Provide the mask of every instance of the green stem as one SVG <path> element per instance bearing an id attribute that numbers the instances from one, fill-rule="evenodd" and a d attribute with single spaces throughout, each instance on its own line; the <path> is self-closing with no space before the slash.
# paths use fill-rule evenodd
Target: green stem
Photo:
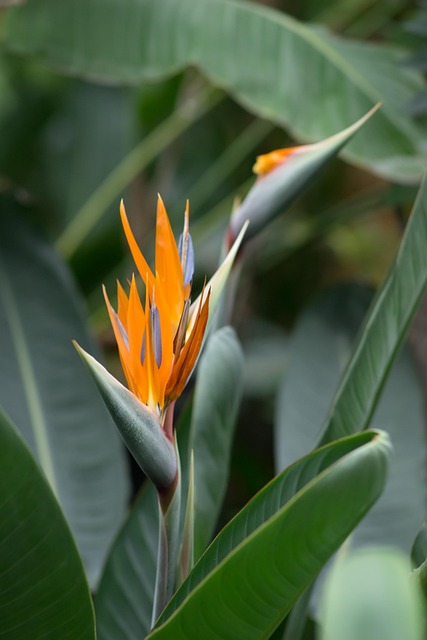
<path id="1" fill-rule="evenodd" d="M 99 221 L 107 208 L 123 191 L 128 184 L 167 146 L 217 103 L 221 98 L 221 94 L 215 90 L 209 89 L 196 99 L 188 100 L 165 120 L 133 149 L 115 168 L 99 186 L 77 213 L 58 239 L 56 245 L 59 252 L 66 258 L 70 258 L 87 235 Z"/>
<path id="2" fill-rule="evenodd" d="M 194 452 L 192 448 L 190 456 L 189 475 L 189 485 L 188 490 L 186 512 L 184 524 L 182 547 L 181 547 L 179 567 L 179 586 L 183 583 L 193 567 L 194 563 Z"/>
<path id="3" fill-rule="evenodd" d="M 177 444 L 175 439 L 175 446 L 177 454 L 177 464 L 178 468 L 176 480 L 169 490 L 158 493 L 159 515 L 160 521 L 156 580 L 152 616 L 152 626 L 153 626 L 176 590 L 178 573 L 180 548 L 180 524 L 181 482 L 181 472 Z"/>

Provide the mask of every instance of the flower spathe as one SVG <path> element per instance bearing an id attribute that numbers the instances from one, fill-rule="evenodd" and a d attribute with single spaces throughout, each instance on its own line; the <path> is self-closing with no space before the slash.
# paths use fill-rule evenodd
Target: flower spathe
<path id="1" fill-rule="evenodd" d="M 177 246 L 163 202 L 159 195 L 157 206 L 155 255 L 155 271 L 151 270 L 141 252 L 130 227 L 123 202 L 120 207 L 121 219 L 128 244 L 138 271 L 145 285 L 145 295 L 141 301 L 134 275 L 130 281 L 128 294 L 118 282 L 118 307 L 116 312 L 110 303 L 104 287 L 104 294 L 118 347 L 122 367 L 130 391 L 143 403 L 159 416 L 160 422 L 164 422 L 167 407 L 180 396 L 197 361 L 208 319 L 210 290 L 204 288 L 198 301 L 191 306 L 191 289 L 194 265 L 193 248 L 188 226 L 189 213 L 187 204 L 183 231 Z"/>

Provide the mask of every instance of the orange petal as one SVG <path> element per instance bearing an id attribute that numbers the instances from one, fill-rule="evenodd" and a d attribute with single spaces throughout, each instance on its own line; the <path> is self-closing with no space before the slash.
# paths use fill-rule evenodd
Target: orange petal
<path id="1" fill-rule="evenodd" d="M 105 287 L 103 285 L 103 292 L 114 333 L 118 347 L 119 354 L 122 367 L 125 376 L 130 390 L 136 394 L 136 386 L 132 371 L 130 353 L 119 324 L 119 319 L 112 306 L 109 300 Z"/>
<path id="2" fill-rule="evenodd" d="M 196 363 L 202 344 L 208 318 L 210 290 L 209 289 L 202 307 L 203 291 L 200 299 L 200 303 L 197 317 L 190 335 L 173 367 L 171 375 L 166 388 L 165 397 L 169 403 L 180 396 Z"/>
<path id="3" fill-rule="evenodd" d="M 288 156 L 292 154 L 296 151 L 302 147 L 290 147 L 288 148 L 283 148 L 275 150 L 269 153 L 257 156 L 256 161 L 253 167 L 253 172 L 259 175 L 265 175 L 284 162 Z"/>
<path id="4" fill-rule="evenodd" d="M 177 247 L 164 204 L 160 196 L 158 196 L 156 226 L 156 249 L 155 258 L 156 272 L 162 283 L 172 322 L 177 325 L 182 312 L 184 297 L 183 272 Z"/>
<path id="5" fill-rule="evenodd" d="M 149 288 L 151 290 L 154 285 L 155 279 L 134 237 L 128 221 L 123 201 L 123 199 L 120 204 L 120 213 L 123 227 L 127 240 L 130 249 L 135 263 L 142 279 Z"/>

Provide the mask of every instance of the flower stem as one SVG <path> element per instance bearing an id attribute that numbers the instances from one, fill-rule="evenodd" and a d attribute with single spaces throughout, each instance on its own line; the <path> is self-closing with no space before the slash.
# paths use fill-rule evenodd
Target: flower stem
<path id="1" fill-rule="evenodd" d="M 175 440 L 175 447 L 177 454 L 177 474 L 175 482 L 167 491 L 158 491 L 159 517 L 160 521 L 156 579 L 152 618 L 152 627 L 176 590 L 181 537 L 180 532 L 181 476 L 181 472 L 177 445 Z"/>

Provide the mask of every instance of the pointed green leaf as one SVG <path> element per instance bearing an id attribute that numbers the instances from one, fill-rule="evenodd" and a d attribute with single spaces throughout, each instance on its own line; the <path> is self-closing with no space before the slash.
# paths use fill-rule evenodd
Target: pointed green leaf
<path id="1" fill-rule="evenodd" d="M 356 551 L 338 558 L 326 584 L 321 617 L 320 640 L 378 640 L 382 638 L 389 640 L 422 640 L 424 636 L 424 616 L 421 601 L 421 596 L 416 584 L 410 577 L 410 565 L 407 556 L 392 548 L 374 547 Z"/>
<path id="2" fill-rule="evenodd" d="M 90 339 L 84 322 L 81 302 L 68 271 L 39 232 L 24 219 L 22 209 L 3 198 L 0 202 L 0 324 L 2 340 L 0 366 L 0 403 L 19 429 L 35 457 L 42 467 L 62 507 L 79 546 L 91 584 L 95 584 L 107 550 L 124 514 L 128 496 L 128 479 L 123 450 L 113 424 L 101 401 L 82 375 L 82 368 L 71 342 L 73 338 L 96 353 L 96 347 Z"/>
<path id="3" fill-rule="evenodd" d="M 279 394 L 275 424 L 277 472 L 314 448 L 320 430 L 337 386 L 350 356 L 352 344 L 372 298 L 371 290 L 360 285 L 342 285 L 320 295 L 300 317 L 289 344 L 289 366 Z M 371 427 L 387 430 L 396 453 L 391 461 L 386 487 L 381 497 L 351 537 L 351 545 L 370 544 L 391 544 L 409 552 L 415 535 L 424 517 L 427 494 L 425 482 L 425 462 L 427 447 L 424 429 L 424 393 L 409 353 L 406 348 L 399 356 L 392 370 L 372 420 Z"/>
<path id="4" fill-rule="evenodd" d="M 427 253 L 425 249 L 427 242 L 427 181 L 423 180 L 395 260 L 383 285 L 378 292 L 367 318 L 332 404 L 322 432 L 320 442 L 326 442 L 368 427 L 382 390 L 412 318 L 427 285 Z"/>
<path id="5" fill-rule="evenodd" d="M 60 638 L 64 640 L 95 640 L 94 619 L 89 589 L 82 564 L 73 539 L 63 515 L 48 484 L 21 438 L 4 415 L 0 414 L 0 636 L 6 640 L 56 640 Z"/>
<path id="6" fill-rule="evenodd" d="M 299 195 L 303 193 L 318 174 L 339 152 L 363 126 L 378 109 L 378 105 L 352 125 L 344 130 L 318 143 L 295 148 L 281 164 L 264 176 L 259 177 L 240 206 L 233 212 L 230 223 L 230 232 L 232 238 L 236 237 L 246 219 L 251 222 L 243 242 L 245 242 L 262 230 L 267 223 L 290 206 Z"/>
<path id="7" fill-rule="evenodd" d="M 133 394 L 106 370 L 98 361 L 76 344 L 75 345 L 79 354 L 92 376 L 107 407 L 124 441 L 141 468 L 158 488 L 169 488 L 175 479 L 177 470 L 177 462 L 174 446 L 167 438 L 157 416 Z"/>
<path id="8" fill-rule="evenodd" d="M 242 542 L 275 513 L 311 480 L 343 456 L 359 447 L 371 442 L 374 436 L 368 431 L 355 436 L 337 441 L 311 453 L 287 468 L 252 499 L 223 530 L 209 547 L 175 597 L 162 618 L 170 615 L 197 584 L 220 562 L 231 552 L 234 547 Z"/>
<path id="9" fill-rule="evenodd" d="M 365 441 L 357 441 L 360 446 L 329 466 L 282 506 L 277 505 L 277 486 L 284 477 L 279 476 L 263 489 L 249 505 L 223 530 L 206 554 L 213 548 L 216 552 L 215 566 L 202 578 L 199 572 L 205 557 L 201 558 L 186 582 L 191 583 L 194 575 L 198 577 L 189 589 L 185 582 L 172 601 L 149 638 L 173 638 L 179 640 L 204 637 L 208 640 L 216 638 L 231 639 L 243 636 L 246 640 L 267 638 L 284 617 L 303 589 L 309 585 L 325 563 L 379 496 L 384 485 L 390 448 L 386 434 L 370 433 Z M 275 513 L 254 530 L 249 516 L 255 500 L 260 510 L 270 511 L 272 502 L 278 507 Z M 240 544 L 234 537 L 238 524 L 243 519 L 249 530 Z M 224 553 L 223 545 L 229 549 L 229 554 Z M 227 588 L 225 597 L 224 584 Z"/>
<path id="10" fill-rule="evenodd" d="M 385 106 L 378 115 L 343 152 L 344 157 L 381 175 L 400 181 L 417 181 L 425 169 L 425 122 L 411 120 L 406 107 L 424 84 L 422 76 L 403 65 L 407 52 L 396 46 L 347 40 L 318 27 L 301 23 L 285 13 L 247 2 L 232 0 L 182 0 L 111 0 L 107 4 L 102 0 L 53 0 L 32 0 L 22 7 L 8 10 L 3 28 L 3 40 L 9 50 L 26 55 L 36 55 L 38 59 L 67 73 L 107 82 L 136 83 L 159 80 L 190 66 L 200 69 L 213 83 L 222 87 L 249 110 L 286 128 L 302 142 L 321 140 L 348 126 L 375 104 L 382 101 Z M 103 38 L 98 37 L 101 17 Z"/>
<path id="11" fill-rule="evenodd" d="M 189 448 L 194 450 L 195 480 L 195 556 L 197 560 L 211 539 L 219 514 L 227 485 L 233 435 L 239 405 L 242 392 L 242 380 L 244 372 L 244 364 L 242 351 L 234 331 L 229 327 L 225 327 L 212 334 L 201 357 L 198 368 L 193 406 Z"/>

